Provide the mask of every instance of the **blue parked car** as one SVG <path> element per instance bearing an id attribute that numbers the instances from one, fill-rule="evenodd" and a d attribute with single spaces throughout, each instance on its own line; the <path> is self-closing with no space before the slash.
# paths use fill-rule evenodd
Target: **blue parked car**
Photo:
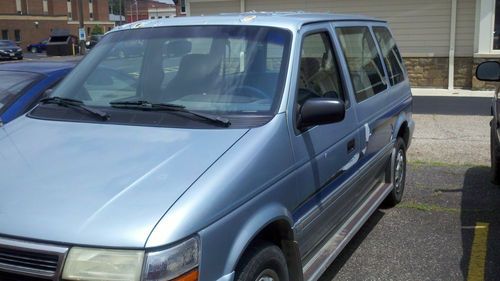
<path id="1" fill-rule="evenodd" d="M 0 118 L 4 124 L 13 120 L 35 106 L 45 91 L 52 88 L 66 76 L 72 69 L 77 62 L 45 62 L 30 62 L 8 63 L 0 64 Z"/>
<path id="2" fill-rule="evenodd" d="M 52 93 L 26 115 L 0 128 L 0 252 L 5 251 L 9 256 L 0 260 L 0 280 L 99 280 L 280 281 L 317 280 L 349 241 L 381 203 L 393 206 L 402 200 L 406 174 L 406 153 L 413 134 L 412 97 L 408 77 L 399 51 L 385 21 L 357 16 L 305 13 L 247 13 L 142 21 L 119 27 L 109 32 Z"/>
<path id="3" fill-rule="evenodd" d="M 32 53 L 40 53 L 44 51 L 46 51 L 47 44 L 49 40 L 49 38 L 48 38 L 36 43 L 34 43 L 27 46 L 27 51 L 28 51 Z"/>

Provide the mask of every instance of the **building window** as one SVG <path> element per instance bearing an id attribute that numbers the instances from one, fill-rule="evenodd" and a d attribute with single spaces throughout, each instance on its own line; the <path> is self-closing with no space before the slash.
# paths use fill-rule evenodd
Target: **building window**
<path id="1" fill-rule="evenodd" d="M 68 12 L 68 19 L 71 20 L 72 20 L 72 13 L 70 12 Z"/>
<path id="2" fill-rule="evenodd" d="M 22 9 L 21 0 L 16 0 L 16 10 L 18 14 L 22 14 Z"/>
<path id="3" fill-rule="evenodd" d="M 500 0 L 496 0 L 495 7 L 495 16 L 494 29 L 493 48 L 495 50 L 500 50 Z"/>
<path id="4" fill-rule="evenodd" d="M 43 6 L 43 13 L 46 14 L 48 13 L 48 2 L 47 0 L 43 0 L 42 4 Z"/>
<path id="5" fill-rule="evenodd" d="M 20 30 L 16 30 L 18 29 L 14 30 L 15 40 L 16 42 L 20 42 L 21 40 L 21 34 Z"/>
<path id="6" fill-rule="evenodd" d="M 186 1 L 184 0 L 180 0 L 180 10 L 182 14 L 185 14 L 186 12 Z"/>
<path id="7" fill-rule="evenodd" d="M 92 4 L 93 1 L 91 0 L 89 0 L 89 4 Z"/>
<path id="8" fill-rule="evenodd" d="M 93 20 L 93 14 L 91 11 L 89 14 L 90 19 Z"/>
<path id="9" fill-rule="evenodd" d="M 89 27 L 87 27 L 87 36 L 90 36 L 91 34 L 91 28 Z"/>
<path id="10" fill-rule="evenodd" d="M 8 37 L 8 30 L 3 30 L 1 31 L 2 35 L 2 40 L 6 40 L 10 39 Z"/>

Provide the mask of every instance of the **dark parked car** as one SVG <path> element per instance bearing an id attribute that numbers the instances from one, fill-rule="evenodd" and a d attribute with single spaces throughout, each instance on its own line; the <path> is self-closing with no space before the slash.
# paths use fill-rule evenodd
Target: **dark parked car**
<path id="1" fill-rule="evenodd" d="M 104 35 L 92 35 L 88 41 L 86 43 L 86 47 L 87 49 L 91 49 L 102 39 Z"/>
<path id="2" fill-rule="evenodd" d="M 490 144 L 491 142 L 491 176 L 492 182 L 496 184 L 500 184 L 500 142 L 499 138 L 500 120 L 500 102 L 498 96 L 500 88 L 500 84 L 497 85 L 494 97 L 492 101 L 492 105 L 491 110 L 493 117 L 490 123 L 491 131 Z M 476 78 L 482 81 L 500 82 L 500 63 L 495 61 L 488 61 L 480 64 L 476 70 Z"/>
<path id="3" fill-rule="evenodd" d="M 27 46 L 27 51 L 33 53 L 40 53 L 46 50 L 47 44 L 49 39 L 47 38 L 37 43 L 31 44 Z"/>
<path id="4" fill-rule="evenodd" d="M 8 63 L 0 64 L 0 118 L 4 124 L 23 114 L 34 106 L 40 99 L 47 90 L 52 88 L 68 74 L 75 65 L 75 62 L 34 62 Z"/>
<path id="5" fill-rule="evenodd" d="M 10 40 L 0 40 L 0 58 L 5 59 L 14 59 L 16 58 L 20 60 L 23 59 L 23 54 L 22 49 L 18 46 L 17 46 L 15 42 Z"/>

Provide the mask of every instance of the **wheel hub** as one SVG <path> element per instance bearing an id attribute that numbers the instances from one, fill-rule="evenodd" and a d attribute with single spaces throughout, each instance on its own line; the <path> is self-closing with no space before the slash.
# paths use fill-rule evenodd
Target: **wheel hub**
<path id="1" fill-rule="evenodd" d="M 395 189 L 398 194 L 401 190 L 402 183 L 404 176 L 405 163 L 404 162 L 404 152 L 400 149 L 397 154 L 396 156 L 395 163 Z"/>
<path id="2" fill-rule="evenodd" d="M 277 274 L 274 270 L 269 269 L 265 269 L 257 278 L 256 281 L 279 281 L 279 278 Z"/>

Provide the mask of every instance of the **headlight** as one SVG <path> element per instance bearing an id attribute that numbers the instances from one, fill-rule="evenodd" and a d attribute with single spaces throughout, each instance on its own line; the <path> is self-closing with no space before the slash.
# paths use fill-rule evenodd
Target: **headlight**
<path id="1" fill-rule="evenodd" d="M 174 246 L 164 250 L 151 252 L 144 254 L 144 251 L 124 250 L 116 250 L 98 249 L 75 247 L 71 248 L 67 257 L 63 271 L 62 280 L 96 281 L 198 281 L 198 269 L 200 253 L 200 244 L 198 238 L 194 237 Z"/>
<path id="2" fill-rule="evenodd" d="M 22 50 L 23 49 L 19 48 L 18 47 L 17 52 L 22 51 Z"/>
<path id="3" fill-rule="evenodd" d="M 136 281 L 140 280 L 142 265 L 143 265 L 144 251 L 118 250 L 109 250 L 74 247 L 69 251 L 63 272 L 63 280 L 107 281 L 123 280 L 131 281 Z"/>
<path id="4" fill-rule="evenodd" d="M 166 281 L 171 280 L 194 281 L 198 280 L 198 270 L 200 251 L 200 244 L 198 238 L 196 237 L 185 241 L 175 246 L 162 251 L 152 252 L 146 254 L 143 277 L 142 281 Z"/>

